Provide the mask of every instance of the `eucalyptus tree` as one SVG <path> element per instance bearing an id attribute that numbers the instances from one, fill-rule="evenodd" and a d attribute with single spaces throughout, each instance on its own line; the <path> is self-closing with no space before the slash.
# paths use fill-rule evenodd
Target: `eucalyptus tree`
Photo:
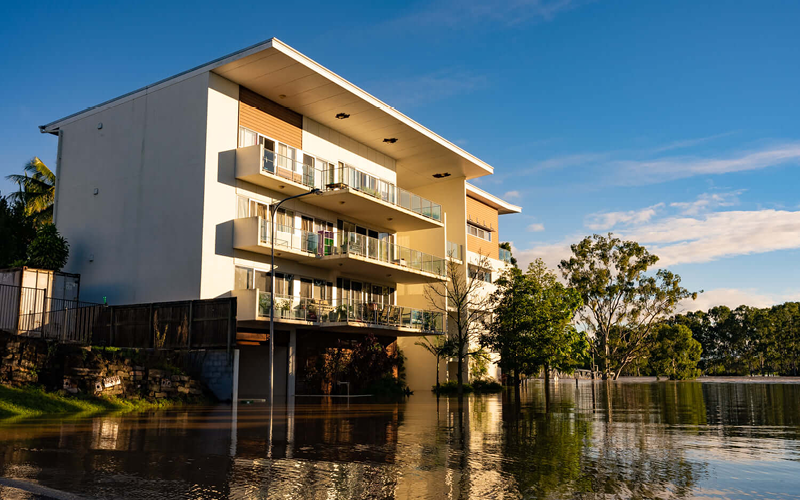
<path id="1" fill-rule="evenodd" d="M 645 356 L 652 341 L 655 327 L 673 313 L 681 299 L 696 298 L 697 293 L 690 292 L 682 286 L 680 276 L 661 268 L 654 274 L 648 274 L 648 270 L 659 261 L 658 257 L 648 252 L 644 246 L 632 241 L 623 241 L 609 233 L 608 236 L 593 235 L 571 246 L 572 257 L 561 261 L 559 267 L 568 284 L 580 293 L 584 305 L 578 315 L 595 359 L 599 362 L 604 379 L 616 379 L 629 364 Z"/>

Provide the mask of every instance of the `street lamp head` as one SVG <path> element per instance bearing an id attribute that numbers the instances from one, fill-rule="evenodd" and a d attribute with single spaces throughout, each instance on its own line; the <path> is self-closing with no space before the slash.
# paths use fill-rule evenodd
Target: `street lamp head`
<path id="1" fill-rule="evenodd" d="M 313 188 L 315 189 L 312 189 L 311 193 L 315 195 L 322 195 L 323 193 L 323 191 L 322 190 L 318 188 Z"/>

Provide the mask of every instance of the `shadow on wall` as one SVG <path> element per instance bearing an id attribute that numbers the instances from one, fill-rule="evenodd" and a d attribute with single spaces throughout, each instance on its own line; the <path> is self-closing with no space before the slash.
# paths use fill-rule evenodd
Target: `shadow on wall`
<path id="1" fill-rule="evenodd" d="M 235 166 L 236 152 L 234 149 L 229 151 L 224 151 L 219 153 L 218 162 L 217 182 L 233 187 L 236 187 Z"/>
<path id="2" fill-rule="evenodd" d="M 234 258 L 233 242 L 234 220 L 230 220 L 219 224 L 216 227 L 215 242 L 215 254 L 217 255 Z"/>

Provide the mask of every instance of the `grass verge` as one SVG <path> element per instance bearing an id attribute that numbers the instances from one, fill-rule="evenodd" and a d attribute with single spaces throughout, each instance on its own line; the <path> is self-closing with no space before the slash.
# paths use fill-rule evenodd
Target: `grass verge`
<path id="1" fill-rule="evenodd" d="M 134 411 L 169 407 L 180 403 L 174 400 L 163 399 L 152 401 L 141 399 L 122 399 L 114 397 L 100 397 L 85 395 L 74 395 L 64 392 L 47 392 L 41 388 L 32 386 L 16 388 L 0 384 L 0 418 L 4 418 L 16 416 L 36 416 L 50 414 L 115 411 L 115 410 Z"/>

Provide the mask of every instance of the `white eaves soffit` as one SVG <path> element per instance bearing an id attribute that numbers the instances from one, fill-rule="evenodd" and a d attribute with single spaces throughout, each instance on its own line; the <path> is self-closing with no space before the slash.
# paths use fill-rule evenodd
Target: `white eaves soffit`
<path id="1" fill-rule="evenodd" d="M 446 172 L 455 177 L 474 178 L 492 174 L 492 167 L 409 118 L 403 114 L 276 39 L 263 44 L 263 49 L 244 54 L 239 58 L 216 67 L 213 71 L 223 77 L 262 95 L 302 115 L 325 125 L 397 160 L 398 180 L 403 187 L 412 188 L 416 185 L 429 184 L 435 181 L 433 174 Z M 350 118 L 342 120 L 336 118 L 337 113 L 348 113 Z M 397 138 L 393 144 L 383 142 L 385 138 Z"/>
<path id="2" fill-rule="evenodd" d="M 39 127 L 42 133 L 56 133 L 60 126 L 89 115 L 115 106 L 205 72 L 212 71 L 227 79 L 256 92 L 282 105 L 344 134 L 384 154 L 397 160 L 398 178 L 403 187 L 409 188 L 434 182 L 433 174 L 446 172 L 453 176 L 470 179 L 492 174 L 492 167 L 386 104 L 278 40 L 274 38 L 241 50 Z M 342 112 L 349 114 L 347 120 L 337 120 L 335 115 Z M 396 138 L 397 142 L 393 144 L 384 143 L 383 138 Z"/>

